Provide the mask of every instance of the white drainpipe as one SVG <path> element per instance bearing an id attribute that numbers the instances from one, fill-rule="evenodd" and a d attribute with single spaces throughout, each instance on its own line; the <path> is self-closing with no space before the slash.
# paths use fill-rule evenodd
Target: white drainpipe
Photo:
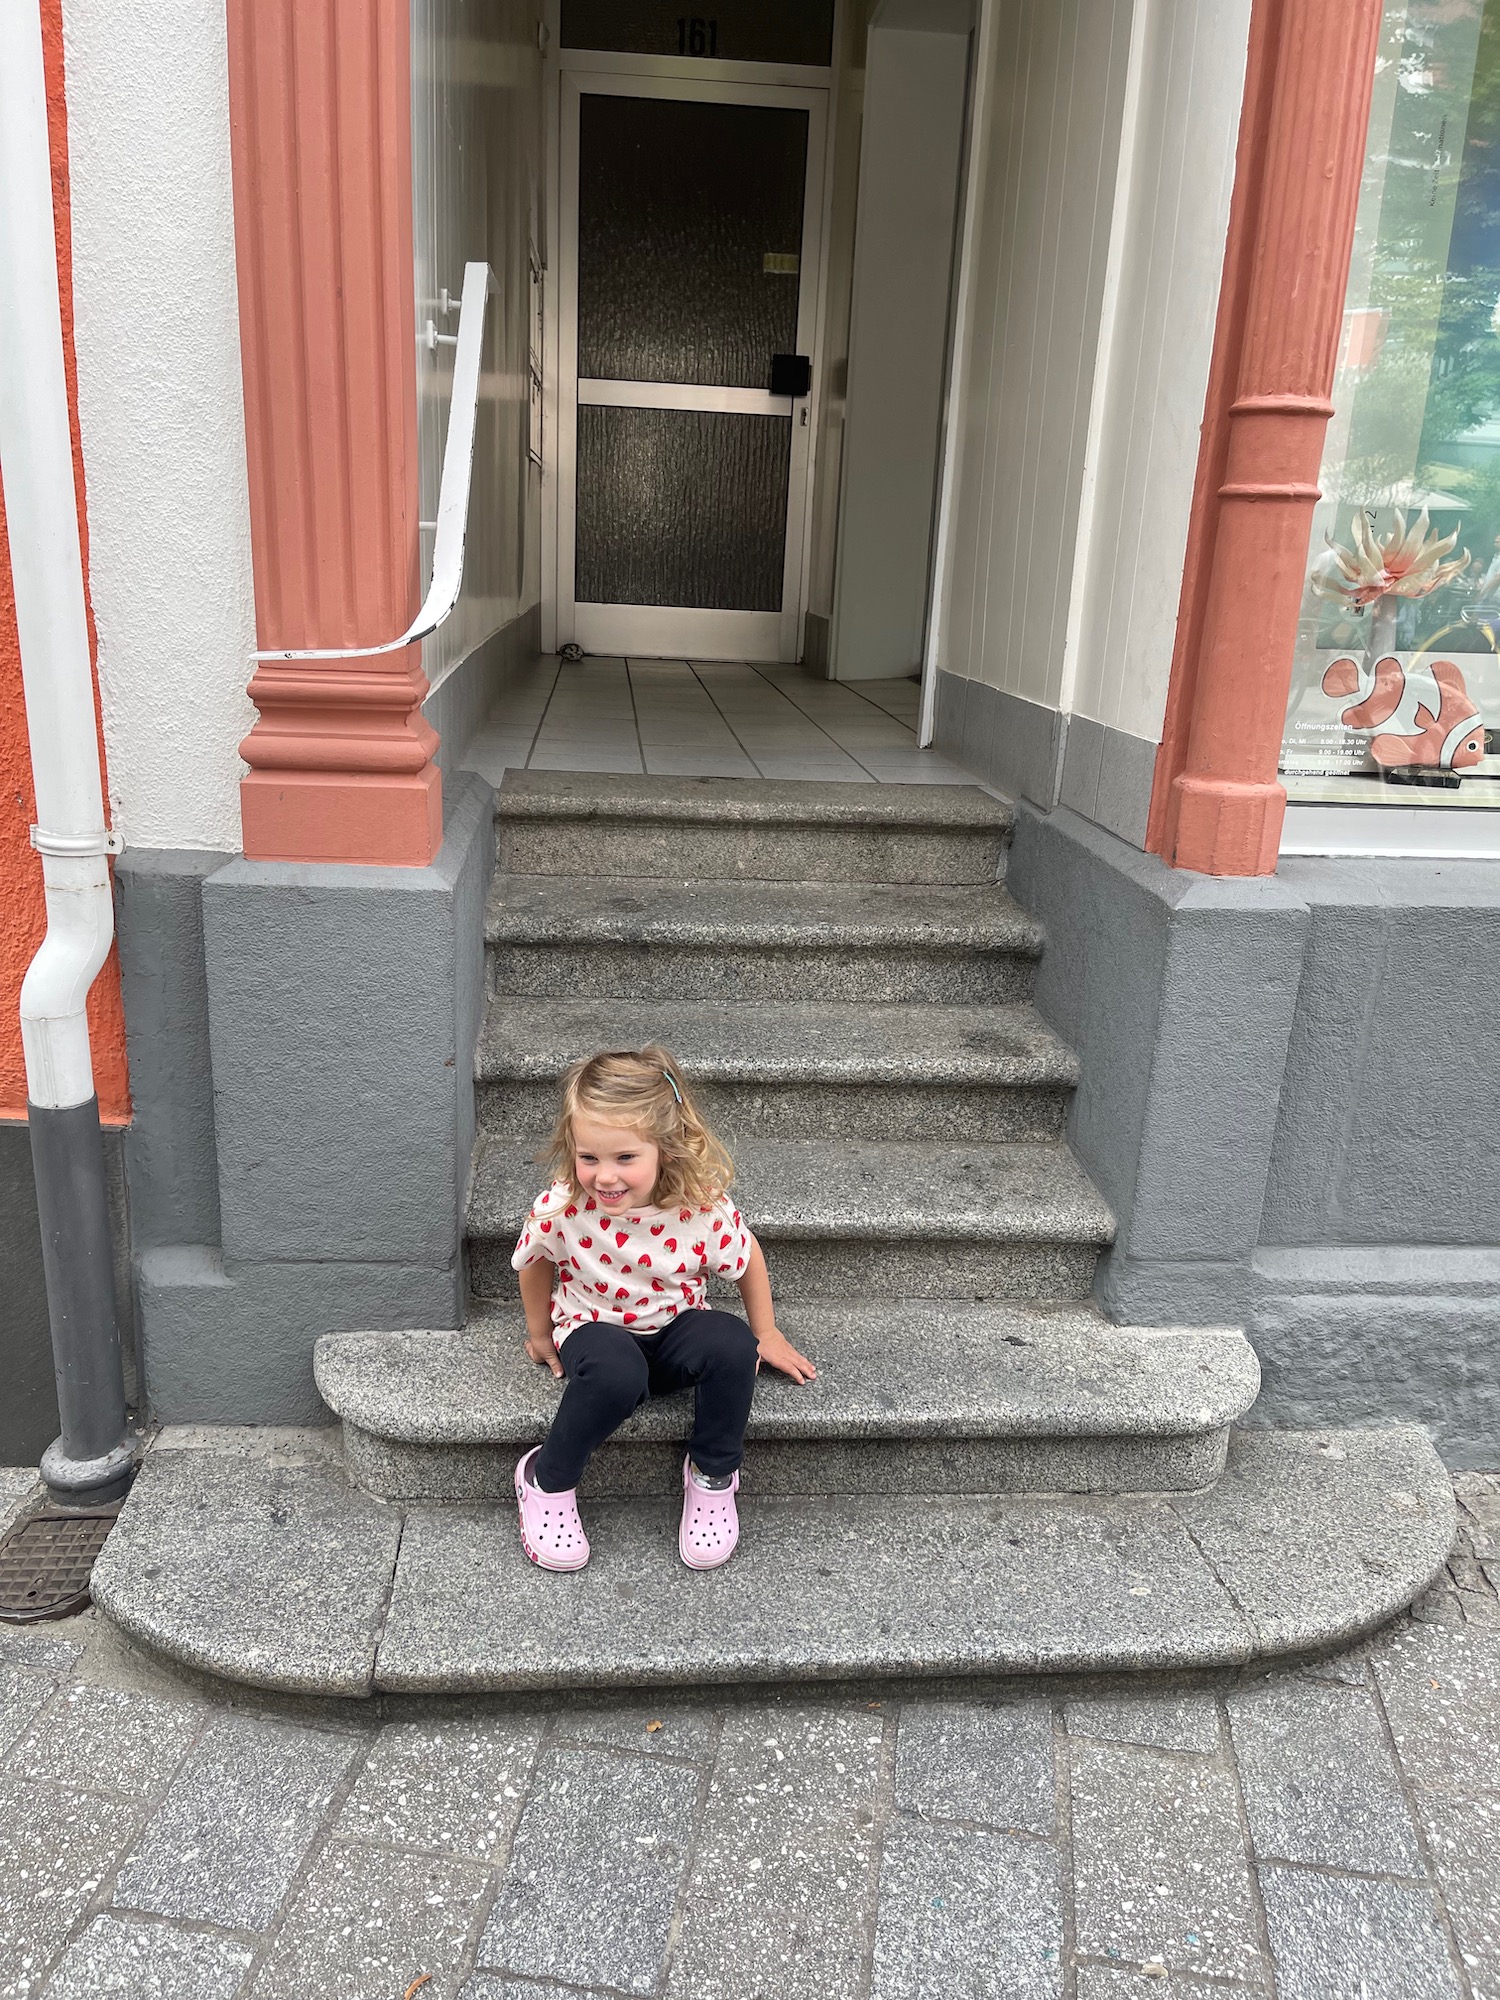
<path id="1" fill-rule="evenodd" d="M 43 1457 L 42 1472 L 56 1495 L 98 1501 L 124 1489 L 130 1470 L 103 1161 L 86 1013 L 87 994 L 111 947 L 113 910 L 107 855 L 117 847 L 105 828 L 60 317 L 41 27 L 37 0 L 0 0 L 0 455 L 38 823 L 32 832 L 43 875 L 48 931 L 24 978 L 20 1008 L 38 1201 L 63 1433 Z"/>

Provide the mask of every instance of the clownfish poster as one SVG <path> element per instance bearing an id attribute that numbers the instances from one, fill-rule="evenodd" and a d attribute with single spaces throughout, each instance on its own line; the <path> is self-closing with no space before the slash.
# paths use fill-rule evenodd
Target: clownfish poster
<path id="1" fill-rule="evenodd" d="M 1480 710 L 1468 693 L 1462 673 L 1454 662 L 1439 659 L 1403 666 L 1395 656 L 1386 655 L 1369 668 L 1347 655 L 1331 661 L 1321 679 L 1325 696 L 1349 699 L 1339 718 L 1346 727 L 1370 735 L 1369 755 L 1383 772 L 1430 770 L 1455 773 L 1478 766 L 1486 755 L 1486 734 Z"/>

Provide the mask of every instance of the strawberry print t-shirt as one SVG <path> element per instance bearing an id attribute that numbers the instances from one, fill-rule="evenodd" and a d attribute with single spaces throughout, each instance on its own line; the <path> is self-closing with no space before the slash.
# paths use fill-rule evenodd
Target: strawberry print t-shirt
<path id="1" fill-rule="evenodd" d="M 627 1326 L 639 1334 L 659 1331 L 680 1313 L 704 1306 L 708 1273 L 736 1280 L 744 1275 L 753 1240 L 738 1211 L 726 1196 L 710 1207 L 646 1208 L 631 1213 L 605 1214 L 592 1197 L 576 1198 L 567 1182 L 561 1180 L 539 1195 L 526 1221 L 511 1260 L 514 1269 L 549 1260 L 559 1271 L 552 1298 L 553 1337 L 558 1346 L 576 1327 L 596 1319 Z"/>

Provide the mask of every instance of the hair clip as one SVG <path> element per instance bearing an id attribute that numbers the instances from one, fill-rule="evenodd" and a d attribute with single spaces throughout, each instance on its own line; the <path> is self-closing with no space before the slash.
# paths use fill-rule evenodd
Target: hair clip
<path id="1" fill-rule="evenodd" d="M 661 1072 L 668 1081 L 679 1107 L 683 1104 L 683 1099 L 675 1079 L 670 1071 L 663 1067 Z"/>

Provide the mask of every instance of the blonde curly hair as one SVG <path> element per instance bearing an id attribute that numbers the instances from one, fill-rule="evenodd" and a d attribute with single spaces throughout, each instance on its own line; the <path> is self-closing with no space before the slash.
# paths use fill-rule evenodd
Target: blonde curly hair
<path id="1" fill-rule="evenodd" d="M 579 1115 L 638 1133 L 659 1148 L 660 1161 L 651 1203 L 658 1207 L 710 1207 L 729 1190 L 735 1175 L 730 1155 L 710 1130 L 693 1101 L 677 1060 L 663 1047 L 651 1043 L 637 1051 L 600 1052 L 574 1063 L 563 1077 L 561 1109 L 549 1144 L 538 1160 L 559 1179 L 568 1181 L 576 1198 L 583 1195 L 575 1174 L 573 1126 Z"/>

